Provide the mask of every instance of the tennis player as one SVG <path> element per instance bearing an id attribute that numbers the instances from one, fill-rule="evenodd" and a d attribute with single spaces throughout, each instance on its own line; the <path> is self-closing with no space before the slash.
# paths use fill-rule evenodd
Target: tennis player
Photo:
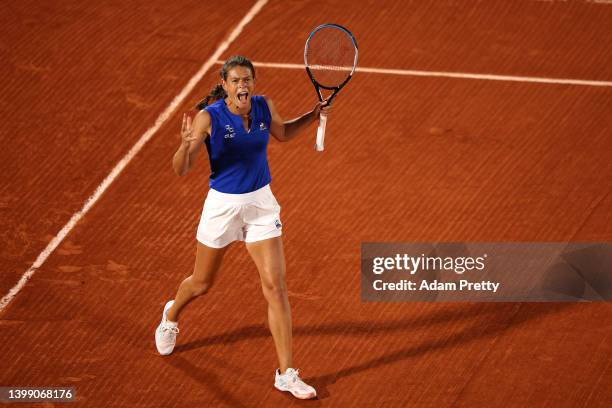
<path id="1" fill-rule="evenodd" d="M 263 293 L 268 304 L 268 319 L 279 362 L 274 385 L 277 389 L 288 392 L 300 399 L 316 398 L 316 390 L 302 380 L 292 362 L 292 323 L 285 279 L 285 263 L 279 205 L 270 188 L 271 179 L 267 157 L 267 147 L 270 134 L 281 143 L 290 140 L 318 118 L 320 113 L 327 114 L 329 109 L 325 101 L 319 103 L 310 111 L 290 121 L 284 121 L 268 97 L 255 95 L 255 70 L 251 62 L 243 56 L 234 56 L 226 61 L 221 70 L 221 83 L 198 105 L 201 109 L 192 122 L 188 116 L 183 117 L 181 144 L 173 158 L 173 168 L 180 177 L 191 169 L 202 144 L 206 145 L 211 170 L 208 195 L 205 201 L 196 236 L 197 240 L 196 260 L 193 273 L 181 283 L 173 300 L 168 301 L 163 310 L 162 319 L 155 333 L 156 348 L 162 356 L 172 353 L 176 342 L 179 316 L 184 307 L 196 297 L 205 294 L 212 286 L 228 245 L 235 241 L 245 241 L 246 247 L 259 272 Z"/>

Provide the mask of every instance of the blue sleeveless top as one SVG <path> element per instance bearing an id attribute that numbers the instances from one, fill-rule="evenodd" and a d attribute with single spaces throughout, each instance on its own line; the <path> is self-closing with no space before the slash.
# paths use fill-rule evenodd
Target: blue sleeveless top
<path id="1" fill-rule="evenodd" d="M 211 115 L 211 135 L 205 139 L 211 169 L 209 186 L 213 189 L 223 193 L 240 194 L 251 192 L 263 187 L 271 182 L 271 178 L 267 158 L 267 147 L 269 140 L 269 131 L 271 120 L 271 115 L 267 104 L 263 96 L 251 96 L 251 126 L 249 130 L 245 130 L 241 116 L 230 112 L 222 98 L 204 109 Z"/>

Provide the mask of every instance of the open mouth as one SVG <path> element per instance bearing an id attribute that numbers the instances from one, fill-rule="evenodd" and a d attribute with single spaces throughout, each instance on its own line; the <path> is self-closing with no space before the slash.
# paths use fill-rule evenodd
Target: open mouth
<path id="1" fill-rule="evenodd" d="M 244 91 L 246 92 L 239 92 L 237 95 L 237 97 L 240 102 L 246 102 L 248 98 L 248 92 Z"/>

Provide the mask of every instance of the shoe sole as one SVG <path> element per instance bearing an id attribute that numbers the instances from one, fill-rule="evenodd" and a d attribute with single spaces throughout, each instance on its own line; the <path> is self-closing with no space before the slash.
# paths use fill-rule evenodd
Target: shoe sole
<path id="1" fill-rule="evenodd" d="M 288 392 L 292 394 L 295 397 L 299 399 L 313 399 L 317 397 L 316 391 L 314 394 L 309 394 L 303 395 L 294 393 L 294 392 L 289 389 L 286 389 L 281 387 L 274 383 L 274 387 L 278 390 L 284 392 Z"/>

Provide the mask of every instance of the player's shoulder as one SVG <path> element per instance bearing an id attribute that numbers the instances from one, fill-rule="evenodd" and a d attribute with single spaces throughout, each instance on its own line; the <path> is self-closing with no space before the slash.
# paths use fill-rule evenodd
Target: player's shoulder
<path id="1" fill-rule="evenodd" d="M 208 128 L 211 122 L 211 116 L 210 112 L 206 109 L 201 109 L 203 110 L 198 111 L 193 120 L 193 125 L 196 126 L 202 126 Z"/>
<path id="2" fill-rule="evenodd" d="M 267 99 L 266 95 L 253 95 L 251 99 L 252 102 L 258 104 L 263 103 L 267 103 Z"/>
<path id="3" fill-rule="evenodd" d="M 207 108 L 205 109 L 199 110 L 195 116 L 194 120 L 203 120 L 210 119 L 211 115 Z"/>
<path id="4" fill-rule="evenodd" d="M 223 99 L 219 99 L 210 104 L 202 109 L 202 111 L 206 111 L 210 113 L 211 112 L 215 112 L 221 109 L 223 104 L 225 103 Z"/>
<path id="5" fill-rule="evenodd" d="M 212 118 L 221 114 L 222 106 L 223 103 L 224 105 L 224 100 L 218 100 L 205 107 L 197 113 L 203 118 L 201 119 L 208 119 L 209 121 L 213 119 Z"/>
<path id="6" fill-rule="evenodd" d="M 274 105 L 271 98 L 267 95 L 264 94 L 259 96 L 263 102 L 264 101 L 267 104 L 270 110 L 272 110 L 274 109 Z"/>
<path id="7" fill-rule="evenodd" d="M 277 112 L 275 107 L 274 104 L 269 96 L 265 95 L 260 95 L 260 97 L 262 101 L 267 108 L 268 112 L 273 116 L 277 115 Z"/>

